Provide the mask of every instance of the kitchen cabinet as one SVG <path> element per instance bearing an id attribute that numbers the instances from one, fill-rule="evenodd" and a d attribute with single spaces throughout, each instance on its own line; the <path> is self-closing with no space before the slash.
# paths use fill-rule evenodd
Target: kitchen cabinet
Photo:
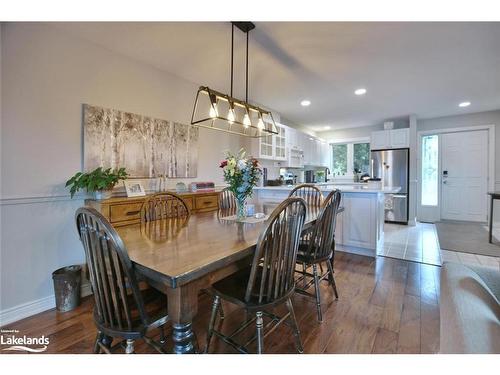
<path id="1" fill-rule="evenodd" d="M 318 167 L 328 167 L 330 162 L 329 151 L 329 147 L 327 142 L 321 139 L 310 137 L 312 136 L 307 136 L 307 146 L 304 150 L 305 164 L 308 165 Z"/>
<path id="2" fill-rule="evenodd" d="M 405 148 L 409 147 L 409 131 L 408 127 L 403 129 L 384 130 L 372 132 L 371 137 L 370 148 L 373 150 L 384 149 Z"/>
<path id="3" fill-rule="evenodd" d="M 378 192 L 373 192 L 353 191 L 353 186 L 344 188 L 342 195 L 341 205 L 345 210 L 337 215 L 336 221 L 335 238 L 336 245 L 341 246 L 344 251 L 353 252 L 365 255 L 375 256 L 378 250 L 382 248 L 384 241 L 384 199 L 385 195 L 382 191 Z M 255 199 L 264 200 L 272 202 L 280 202 L 287 198 L 292 188 L 290 187 L 281 186 L 277 187 L 269 187 L 255 188 Z M 322 186 L 323 194 L 326 197 L 330 191 L 326 186 Z"/>
<path id="4" fill-rule="evenodd" d="M 286 143 L 288 148 L 295 148 L 299 149 L 298 135 L 299 133 L 296 129 L 288 127 L 286 127 Z"/>
<path id="5" fill-rule="evenodd" d="M 311 166 L 314 164 L 315 158 L 315 145 L 314 138 L 313 138 L 307 134 L 305 134 L 305 139 L 306 147 L 304 153 L 305 151 L 305 164 Z"/>
<path id="6" fill-rule="evenodd" d="M 390 140 L 391 148 L 405 148 L 409 147 L 409 131 L 408 127 L 403 129 L 390 130 Z"/>
<path id="7" fill-rule="evenodd" d="M 285 126 L 277 126 L 278 130 L 278 134 L 277 134 L 273 136 L 274 140 L 274 159 L 279 160 L 286 160 L 286 134 L 287 130 Z"/>
<path id="8" fill-rule="evenodd" d="M 330 156 L 331 150 L 330 146 L 327 141 L 322 141 L 321 148 L 321 152 L 320 165 L 326 167 L 330 168 Z"/>
<path id="9" fill-rule="evenodd" d="M 359 193 L 361 194 L 343 194 L 342 203 L 345 209 L 337 223 L 342 234 L 342 238 L 337 238 L 337 243 L 347 246 L 358 248 L 373 249 L 379 248 L 383 242 L 383 230 L 384 220 L 383 216 L 384 208 L 384 195 L 380 194 L 376 195 Z"/>
<path id="10" fill-rule="evenodd" d="M 142 196 L 138 197 L 115 197 L 102 200 L 86 199 L 85 204 L 99 211 L 115 227 L 138 223 L 140 222 L 140 214 L 142 206 L 148 196 Z M 218 209 L 218 196 L 219 192 L 192 192 L 178 193 L 192 213 L 214 211 Z"/>
<path id="11" fill-rule="evenodd" d="M 326 167 L 330 166 L 330 147 L 326 141 L 281 124 L 276 124 L 278 129 L 278 134 L 265 136 L 252 141 L 252 153 L 256 158 L 285 161 L 291 166 L 298 168 L 303 166 Z"/>
<path id="12" fill-rule="evenodd" d="M 283 160 L 287 160 L 287 133 L 288 127 L 281 125 L 276 124 L 278 130 L 278 134 L 269 134 L 262 137 L 257 138 L 252 141 L 252 154 L 256 157 L 262 159 Z"/>

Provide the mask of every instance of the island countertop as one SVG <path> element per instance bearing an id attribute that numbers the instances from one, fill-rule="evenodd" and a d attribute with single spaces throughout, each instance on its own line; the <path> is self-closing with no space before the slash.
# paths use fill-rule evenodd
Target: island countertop
<path id="1" fill-rule="evenodd" d="M 358 184 L 354 185 L 332 184 L 326 185 L 316 185 L 321 191 L 328 192 L 337 189 L 344 193 L 374 193 L 393 194 L 398 193 L 401 189 L 401 187 L 388 187 L 376 188 L 364 186 Z M 255 187 L 254 190 L 271 191 L 284 191 L 282 192 L 291 191 L 295 186 L 293 185 L 283 185 L 279 186 L 275 186 Z"/>

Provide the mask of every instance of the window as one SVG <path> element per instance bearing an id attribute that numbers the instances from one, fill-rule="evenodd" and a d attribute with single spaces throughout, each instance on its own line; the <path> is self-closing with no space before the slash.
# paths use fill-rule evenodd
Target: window
<path id="1" fill-rule="evenodd" d="M 422 169 L 421 204 L 424 206 L 438 206 L 438 135 L 430 135 L 422 137 Z"/>
<path id="2" fill-rule="evenodd" d="M 333 159 L 333 163 L 332 174 L 335 176 L 341 176 L 347 174 L 347 144 L 332 144 L 333 155 L 332 153 Z"/>
<path id="3" fill-rule="evenodd" d="M 355 171 L 359 173 L 370 173 L 370 144 L 364 140 L 360 140 L 347 142 L 341 142 L 332 144 L 332 174 L 337 178 L 342 177 L 351 178 Z"/>
<path id="4" fill-rule="evenodd" d="M 353 164 L 354 170 L 360 173 L 369 173 L 370 157 L 370 143 L 354 143 L 353 146 Z"/>

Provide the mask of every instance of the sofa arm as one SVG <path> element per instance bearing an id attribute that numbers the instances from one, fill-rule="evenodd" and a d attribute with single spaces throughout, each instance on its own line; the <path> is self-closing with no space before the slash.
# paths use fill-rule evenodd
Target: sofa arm
<path id="1" fill-rule="evenodd" d="M 451 263 L 444 263 L 441 272 L 440 317 L 440 353 L 500 353 L 500 305 L 498 300 L 481 277 L 470 268 L 461 264 Z M 500 278 L 500 271 L 498 277 Z"/>

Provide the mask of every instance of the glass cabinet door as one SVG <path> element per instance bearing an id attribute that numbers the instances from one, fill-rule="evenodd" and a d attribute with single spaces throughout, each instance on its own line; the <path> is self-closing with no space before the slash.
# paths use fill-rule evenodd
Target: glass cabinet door
<path id="1" fill-rule="evenodd" d="M 278 134 L 275 135 L 275 158 L 280 159 L 285 159 L 286 157 L 286 145 L 285 128 L 283 127 L 278 126 Z"/>
<path id="2" fill-rule="evenodd" d="M 260 157 L 265 157 L 272 158 L 273 156 L 273 136 L 274 135 L 270 134 L 260 138 Z"/>

